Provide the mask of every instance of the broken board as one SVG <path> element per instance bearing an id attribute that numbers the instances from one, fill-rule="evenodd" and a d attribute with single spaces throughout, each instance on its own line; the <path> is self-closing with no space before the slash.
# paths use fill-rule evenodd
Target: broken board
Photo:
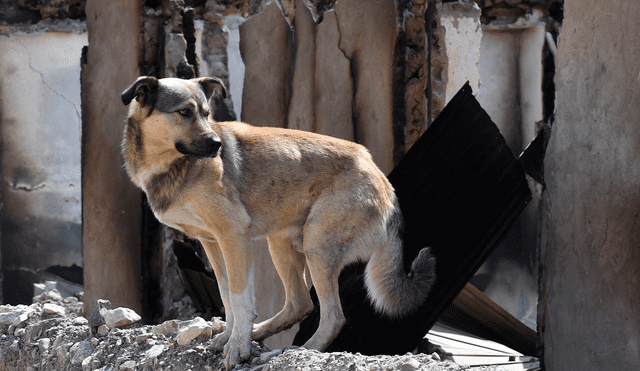
<path id="1" fill-rule="evenodd" d="M 426 301 L 417 312 L 398 320 L 393 320 L 377 314 L 368 300 L 363 279 L 364 263 L 346 267 L 339 278 L 340 296 L 347 323 L 326 351 L 347 351 L 365 354 L 401 354 L 412 351 L 451 304 L 477 270 L 499 243 L 509 227 L 532 198 L 523 169 L 510 150 L 495 124 L 473 96 L 468 82 L 454 97 L 431 125 L 407 153 L 388 177 L 395 189 L 405 221 L 404 234 L 404 259 L 406 272 L 421 248 L 429 246 L 436 259 L 436 281 Z M 316 305 L 313 313 L 302 322 L 293 344 L 301 345 L 314 333 L 319 321 L 319 310 L 315 293 L 311 293 Z"/>

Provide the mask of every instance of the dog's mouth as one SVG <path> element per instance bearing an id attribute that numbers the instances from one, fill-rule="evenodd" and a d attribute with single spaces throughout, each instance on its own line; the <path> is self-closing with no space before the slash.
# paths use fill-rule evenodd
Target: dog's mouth
<path id="1" fill-rule="evenodd" d="M 176 150 L 182 154 L 192 156 L 198 158 L 212 158 L 217 156 L 222 143 L 218 140 L 213 138 L 208 138 L 193 144 L 187 145 L 182 142 L 175 143 Z"/>

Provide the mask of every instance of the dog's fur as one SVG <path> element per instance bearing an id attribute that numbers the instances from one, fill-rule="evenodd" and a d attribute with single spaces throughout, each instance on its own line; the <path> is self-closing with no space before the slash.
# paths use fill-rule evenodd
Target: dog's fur
<path id="1" fill-rule="evenodd" d="M 208 101 L 217 87 L 224 96 L 227 92 L 220 80 L 208 77 L 188 80 L 140 77 L 120 95 L 123 103 L 130 106 L 122 145 L 126 169 L 133 182 L 146 192 L 150 205 L 159 220 L 201 241 L 214 268 L 227 314 L 227 329 L 214 339 L 214 347 L 223 350 L 227 369 L 249 358 L 251 339 L 262 339 L 290 327 L 307 316 L 313 307 L 304 278 L 305 264 L 309 270 L 320 301 L 321 315 L 319 328 L 304 346 L 322 351 L 337 335 L 345 322 L 338 294 L 338 277 L 343 267 L 355 261 L 368 261 L 365 280 L 370 298 L 377 309 L 390 316 L 399 316 L 415 311 L 425 299 L 434 280 L 434 260 L 427 249 L 423 249 L 413 263 L 409 275 L 403 270 L 401 238 L 402 216 L 392 187 L 364 147 L 351 142 L 307 132 L 276 128 L 256 127 L 240 122 L 216 122 L 211 118 Z M 254 326 L 255 312 L 253 300 L 254 273 L 250 239 L 264 236 L 268 239 L 270 254 L 285 287 L 286 301 L 282 310 L 272 318 Z"/>

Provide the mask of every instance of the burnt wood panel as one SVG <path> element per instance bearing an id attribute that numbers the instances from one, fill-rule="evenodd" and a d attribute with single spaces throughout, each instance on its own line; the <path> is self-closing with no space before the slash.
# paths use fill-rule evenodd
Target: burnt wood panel
<path id="1" fill-rule="evenodd" d="M 406 271 L 422 247 L 431 247 L 436 260 L 437 280 L 425 303 L 416 313 L 397 320 L 388 319 L 377 314 L 368 300 L 363 281 L 364 264 L 347 267 L 340 276 L 340 295 L 347 322 L 342 331 L 326 351 L 347 351 L 365 354 L 401 354 L 413 350 L 441 315 L 448 308 L 476 271 L 498 244 L 509 227 L 531 199 L 531 195 L 524 172 L 495 125 L 473 96 L 468 82 L 448 104 L 428 129 L 407 153 L 388 177 L 396 191 L 405 220 L 404 239 L 404 259 Z M 315 311 L 302 322 L 294 344 L 303 344 L 313 333 L 319 321 L 319 311 L 314 293 Z"/>

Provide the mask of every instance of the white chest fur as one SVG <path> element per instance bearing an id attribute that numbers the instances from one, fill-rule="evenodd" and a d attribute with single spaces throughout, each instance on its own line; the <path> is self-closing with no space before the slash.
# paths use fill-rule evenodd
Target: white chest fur
<path id="1" fill-rule="evenodd" d="M 202 217 L 200 216 L 191 203 L 186 203 L 185 205 L 177 207 L 172 207 L 163 213 L 157 214 L 156 215 L 161 222 L 171 227 L 179 230 L 194 238 L 198 238 L 208 240 L 213 240 L 213 236 L 209 233 Z"/>

